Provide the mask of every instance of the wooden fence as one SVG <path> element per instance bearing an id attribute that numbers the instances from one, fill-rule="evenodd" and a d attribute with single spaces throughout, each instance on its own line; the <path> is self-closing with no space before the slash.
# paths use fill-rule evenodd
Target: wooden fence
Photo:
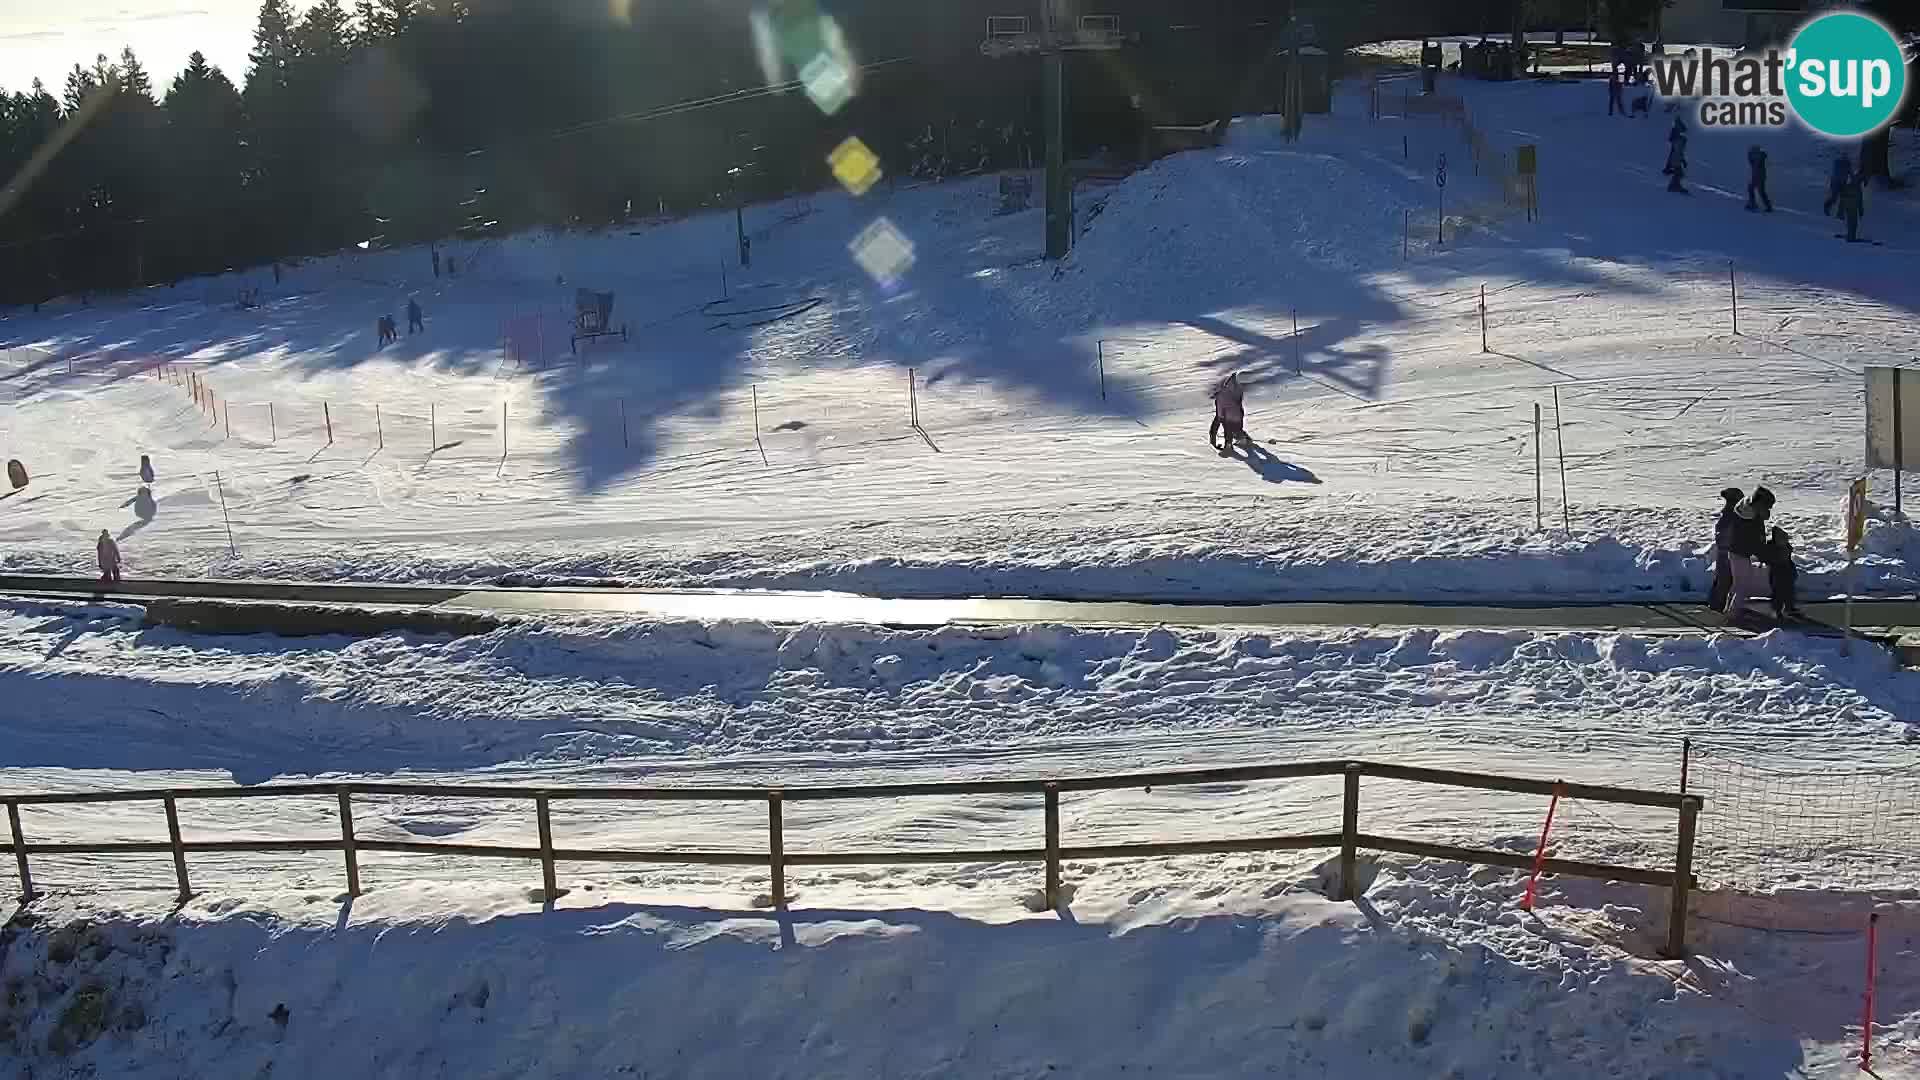
<path id="1" fill-rule="evenodd" d="M 187 860 L 189 852 L 342 851 L 349 895 L 360 894 L 359 852 L 389 852 L 539 860 L 547 900 L 560 896 L 555 867 L 561 862 L 768 866 L 773 905 L 786 906 L 786 868 L 796 866 L 1044 862 L 1046 906 L 1060 904 L 1062 861 L 1339 848 L 1340 899 L 1357 899 L 1356 852 L 1363 849 L 1663 887 L 1672 892 L 1667 954 L 1684 953 L 1688 891 L 1698 885 L 1691 869 L 1696 825 L 1703 800 L 1693 795 L 1347 760 L 1336 760 L 1083 777 L 808 787 L 585 787 L 563 788 L 367 782 L 0 795 L 6 807 L 23 904 L 35 898 L 28 857 L 35 855 L 172 854 L 181 900 L 191 897 Z M 1647 869 L 1441 844 L 1360 832 L 1361 778 L 1367 777 L 1677 810 L 1677 848 L 1673 869 Z M 1345 778 L 1339 831 L 1226 839 L 1074 846 L 1062 843 L 1059 809 L 1062 793 L 1327 777 Z M 784 845 L 783 807 L 788 802 L 1026 793 L 1043 797 L 1044 826 L 1041 846 L 965 850 L 788 852 Z M 758 851 L 575 849 L 555 846 L 551 817 L 552 802 L 589 800 L 651 802 L 723 801 L 764 803 L 768 811 L 767 847 Z M 531 800 L 534 806 L 539 844 L 528 846 L 356 839 L 352 800 L 355 795 Z M 338 800 L 340 833 L 337 837 L 258 840 L 187 841 L 182 838 L 178 803 L 191 800 L 279 798 L 333 796 Z M 29 843 L 22 833 L 21 806 L 160 802 L 169 838 L 163 842 Z"/>

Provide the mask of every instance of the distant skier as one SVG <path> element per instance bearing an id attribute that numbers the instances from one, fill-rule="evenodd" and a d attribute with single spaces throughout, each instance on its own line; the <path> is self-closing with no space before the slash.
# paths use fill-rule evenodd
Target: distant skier
<path id="1" fill-rule="evenodd" d="M 1839 200 L 1843 189 L 1853 178 L 1854 169 L 1850 156 L 1843 151 L 1835 155 L 1830 175 L 1828 194 L 1823 206 L 1823 214 L 1832 215 Z"/>
<path id="2" fill-rule="evenodd" d="M 1676 144 L 1683 143 L 1686 137 L 1686 130 L 1684 122 L 1680 117 L 1676 116 L 1672 127 L 1669 132 L 1668 138 L 1670 149 L 1668 164 L 1663 170 L 1663 175 L 1670 175 L 1672 171 L 1673 153 Z"/>
<path id="3" fill-rule="evenodd" d="M 1681 132 L 1670 136 L 1670 149 L 1664 173 L 1670 177 L 1667 191 L 1685 194 L 1691 194 L 1684 186 L 1684 178 L 1687 170 L 1686 151 L 1687 139 L 1685 133 Z"/>
<path id="4" fill-rule="evenodd" d="M 410 298 L 407 304 L 406 310 L 409 323 L 409 334 L 424 331 L 423 312 L 416 298 Z"/>
<path id="5" fill-rule="evenodd" d="M 1608 116 L 1619 114 L 1625 116 L 1630 115 L 1624 99 L 1624 88 L 1621 71 L 1618 66 L 1611 66 L 1609 72 L 1607 85 L 1608 101 Z"/>
<path id="6" fill-rule="evenodd" d="M 1860 242 L 1858 232 L 1860 220 L 1864 213 L 1865 192 L 1863 178 L 1857 175 L 1851 175 L 1841 186 L 1835 207 L 1846 223 L 1845 240 L 1850 243 Z"/>
<path id="7" fill-rule="evenodd" d="M 101 580 L 102 584 L 114 585 L 121 583 L 121 556 L 117 545 L 106 529 L 101 529 L 96 544 L 97 559 L 102 573 Z"/>
<path id="8" fill-rule="evenodd" d="M 440 278 L 442 266 L 440 253 L 435 248 L 431 250 L 431 258 L 433 274 L 435 278 Z"/>
<path id="9" fill-rule="evenodd" d="M 1844 149 L 1838 154 L 1834 154 L 1834 170 L 1826 178 L 1826 202 L 1820 203 L 1820 213 L 1834 213 L 1834 208 L 1839 200 L 1839 193 L 1853 178 L 1853 158 L 1849 158 Z"/>
<path id="10" fill-rule="evenodd" d="M 377 334 L 380 348 L 397 340 L 397 331 L 393 317 L 389 315 L 380 315 L 377 321 Z"/>
<path id="11" fill-rule="evenodd" d="M 143 483 L 151 485 L 154 481 L 155 475 L 149 454 L 140 454 L 138 474 Z"/>
<path id="12" fill-rule="evenodd" d="M 1209 430 L 1208 443 L 1223 455 L 1227 454 L 1235 443 L 1247 439 L 1244 427 L 1244 387 L 1239 381 L 1237 373 L 1230 373 L 1211 390 L 1210 395 L 1214 401 L 1215 415 Z M 1224 432 L 1224 445 L 1215 439 Z"/>
<path id="13" fill-rule="evenodd" d="M 1758 211 L 1764 203 L 1765 212 L 1772 213 L 1774 208 L 1767 190 L 1767 152 L 1757 144 L 1750 147 L 1747 155 L 1750 167 L 1750 176 L 1746 207 L 1747 211 Z"/>

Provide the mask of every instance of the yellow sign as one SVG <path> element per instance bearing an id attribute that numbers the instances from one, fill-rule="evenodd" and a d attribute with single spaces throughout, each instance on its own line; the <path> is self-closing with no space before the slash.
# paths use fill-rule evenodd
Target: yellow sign
<path id="1" fill-rule="evenodd" d="M 1867 479 L 1863 477 L 1855 480 L 1850 484 L 1846 512 L 1846 524 L 1847 546 L 1850 553 L 1858 550 L 1864 538 L 1867 500 Z"/>
<path id="2" fill-rule="evenodd" d="M 1537 146 L 1533 144 L 1519 146 L 1517 154 L 1517 171 L 1523 175 L 1532 175 L 1537 173 Z"/>

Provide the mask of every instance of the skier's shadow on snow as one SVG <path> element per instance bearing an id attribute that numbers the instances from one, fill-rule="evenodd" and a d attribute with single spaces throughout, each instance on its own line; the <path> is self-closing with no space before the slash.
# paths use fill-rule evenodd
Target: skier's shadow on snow
<path id="1" fill-rule="evenodd" d="M 1282 460 L 1259 443 L 1236 447 L 1240 452 L 1229 455 L 1245 462 L 1259 477 L 1271 483 L 1300 483 L 1318 485 L 1324 483 L 1319 477 L 1304 467 Z"/>

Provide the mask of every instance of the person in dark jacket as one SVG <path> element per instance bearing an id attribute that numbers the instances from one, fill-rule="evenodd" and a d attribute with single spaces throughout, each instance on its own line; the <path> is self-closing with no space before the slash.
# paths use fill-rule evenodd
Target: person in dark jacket
<path id="1" fill-rule="evenodd" d="M 1730 487 L 1722 490 L 1723 507 L 1716 521 L 1714 530 L 1715 564 L 1709 599 L 1710 607 L 1717 612 L 1724 610 L 1726 600 L 1732 586 L 1732 568 L 1728 550 L 1731 524 L 1735 517 L 1735 508 L 1744 498 L 1744 492 L 1736 487 Z"/>
<path id="2" fill-rule="evenodd" d="M 1663 175 L 1670 175 L 1673 170 L 1673 163 L 1676 144 L 1683 144 L 1686 137 L 1686 130 L 1684 122 L 1680 117 L 1676 116 L 1672 127 L 1669 132 L 1668 139 L 1670 146 L 1670 153 L 1667 166 L 1663 171 Z"/>
<path id="3" fill-rule="evenodd" d="M 1624 88 L 1620 69 L 1615 66 L 1610 68 L 1607 87 L 1608 95 L 1608 116 L 1615 115 L 1616 109 L 1620 115 L 1629 115 L 1623 96 Z"/>
<path id="4" fill-rule="evenodd" d="M 1664 173 L 1671 177 L 1667 190 L 1671 192 L 1691 194 L 1684 186 L 1684 177 L 1687 170 L 1686 153 L 1687 138 L 1683 132 L 1670 137 L 1670 150 Z"/>
<path id="5" fill-rule="evenodd" d="M 416 298 L 409 298 L 406 308 L 410 335 L 423 331 L 424 327 L 422 310 Z"/>
<path id="6" fill-rule="evenodd" d="M 1829 215 L 1833 214 L 1835 207 L 1841 196 L 1842 190 L 1853 178 L 1853 165 L 1850 157 L 1845 151 L 1835 155 L 1830 177 L 1828 194 L 1823 206 L 1823 213 Z"/>
<path id="7" fill-rule="evenodd" d="M 1730 556 L 1765 560 L 1768 554 L 1767 520 L 1775 503 L 1775 497 L 1769 489 L 1762 486 L 1756 488 L 1751 496 L 1741 501 L 1735 506 L 1733 519 L 1729 522 L 1727 547 Z"/>
<path id="8" fill-rule="evenodd" d="M 1850 243 L 1859 242 L 1860 238 L 1858 233 L 1860 220 L 1863 215 L 1865 198 L 1863 178 L 1854 174 L 1840 186 L 1836 207 L 1846 224 L 1845 240 Z"/>
<path id="9" fill-rule="evenodd" d="M 1750 147 L 1747 155 L 1750 167 L 1750 176 L 1747 198 L 1746 210 L 1758 211 L 1763 203 L 1765 212 L 1772 213 L 1774 208 L 1767 190 L 1767 152 L 1757 144 Z"/>
<path id="10" fill-rule="evenodd" d="M 1797 603 L 1797 566 L 1793 563 L 1792 547 L 1788 534 L 1781 528 L 1773 527 L 1769 537 L 1767 562 L 1769 566 L 1771 605 L 1777 619 L 1801 616 Z"/>

